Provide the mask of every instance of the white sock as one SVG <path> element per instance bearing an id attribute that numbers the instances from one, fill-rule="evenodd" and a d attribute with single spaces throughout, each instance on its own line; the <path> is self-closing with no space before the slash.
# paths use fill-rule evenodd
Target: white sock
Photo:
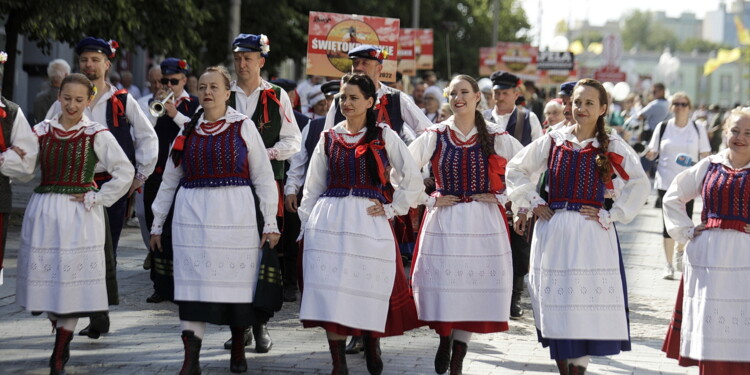
<path id="1" fill-rule="evenodd" d="M 568 362 L 576 366 L 587 367 L 590 361 L 590 356 L 583 356 L 576 358 L 568 359 Z"/>
<path id="2" fill-rule="evenodd" d="M 76 327 L 78 320 L 78 318 L 63 318 L 61 319 L 57 319 L 57 322 L 56 327 L 59 328 L 63 328 L 68 331 L 74 331 Z"/>
<path id="3" fill-rule="evenodd" d="M 195 337 L 202 339 L 204 335 L 205 331 L 206 323 L 204 322 L 190 321 L 186 321 L 180 320 L 180 327 L 182 331 L 189 330 L 194 332 Z"/>
<path id="4" fill-rule="evenodd" d="M 467 344 L 471 341 L 472 333 L 467 331 L 457 329 L 453 329 L 452 332 L 453 339 L 456 340 L 460 341 Z"/>

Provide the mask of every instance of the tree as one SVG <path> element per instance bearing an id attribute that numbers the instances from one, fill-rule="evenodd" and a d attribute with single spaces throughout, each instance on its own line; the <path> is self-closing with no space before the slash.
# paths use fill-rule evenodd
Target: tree
<path id="1" fill-rule="evenodd" d="M 565 19 L 561 19 L 556 23 L 555 28 L 555 35 L 558 36 L 566 36 L 569 30 L 567 21 Z"/>
<path id="2" fill-rule="evenodd" d="M 660 24 L 653 22 L 652 14 L 647 11 L 643 12 L 635 10 L 623 19 L 622 37 L 624 48 L 628 50 L 634 47 L 642 50 L 651 51 L 659 51 L 668 48 L 675 50 L 679 41 L 672 31 Z"/>
<path id="3" fill-rule="evenodd" d="M 721 48 L 730 49 L 733 47 L 723 44 L 695 38 L 689 38 L 679 44 L 677 48 L 679 51 L 686 52 L 691 52 L 696 51 L 700 53 L 707 53 L 715 51 Z"/>
<path id="4" fill-rule="evenodd" d="M 130 49 L 141 46 L 155 53 L 169 53 L 191 60 L 198 56 L 194 52 L 200 50 L 202 45 L 201 27 L 212 15 L 206 11 L 197 7 L 196 0 L 164 1 L 138 0 L 78 0 L 74 3 L 54 0 L 0 0 L 0 14 L 7 15 L 5 27 L 7 41 L 6 48 L 9 58 L 5 69 L 10 72 L 14 71 L 17 58 L 17 40 L 19 35 L 24 35 L 47 52 L 54 41 L 74 44 L 86 35 L 117 40 L 121 48 Z M 4 78 L 2 91 L 4 96 L 13 98 L 13 79 L 12 74 Z"/>

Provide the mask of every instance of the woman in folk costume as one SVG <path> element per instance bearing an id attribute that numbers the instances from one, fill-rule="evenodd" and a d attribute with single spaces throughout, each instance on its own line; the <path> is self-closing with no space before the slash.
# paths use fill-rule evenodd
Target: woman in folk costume
<path id="1" fill-rule="evenodd" d="M 106 126 L 89 120 L 83 113 L 96 93 L 93 83 L 82 74 L 71 74 L 62 81 L 58 99 L 63 110 L 59 115 L 36 125 L 33 130 L 38 138 L 39 150 L 38 160 L 42 171 L 42 179 L 31 198 L 24 215 L 19 253 L 16 298 L 20 305 L 33 312 L 46 312 L 56 330 L 56 341 L 50 362 L 51 374 L 65 374 L 64 367 L 70 356 L 69 347 L 78 318 L 108 311 L 108 298 L 105 277 L 105 220 L 104 207 L 115 203 L 130 187 L 135 170 L 124 152 Z M 94 179 L 94 168 L 99 161 L 112 176 L 112 180 L 98 189 Z"/>
<path id="2" fill-rule="evenodd" d="M 424 188 L 421 176 L 405 144 L 387 124 L 376 124 L 375 104 L 376 94 L 374 82 L 365 74 L 348 74 L 343 80 L 341 109 L 346 119 L 323 133 L 312 155 L 299 213 L 304 231 L 304 245 L 302 271 L 304 290 L 302 295 L 300 317 L 305 327 L 323 327 L 326 331 L 333 362 L 333 374 L 347 374 L 345 354 L 345 338 L 351 335 L 364 336 L 367 367 L 370 374 L 380 374 L 383 368 L 378 338 L 397 335 L 418 326 L 416 310 L 408 288 L 393 232 L 388 219 L 405 214 Z M 388 180 L 386 169 L 391 169 L 391 179 L 397 186 L 391 204 L 384 204 L 383 188 Z"/>
<path id="3" fill-rule="evenodd" d="M 551 358 L 556 360 L 560 374 L 584 374 L 591 356 L 613 355 L 630 349 L 627 291 L 623 263 L 614 221 L 627 222 L 634 218 L 648 196 L 649 182 L 634 151 L 614 132 L 606 130 L 604 120 L 607 113 L 607 92 L 597 80 L 583 79 L 576 84 L 573 93 L 573 114 L 577 125 L 553 131 L 531 143 L 513 158 L 508 165 L 507 179 L 510 199 L 521 208 L 520 221 L 525 221 L 524 209 L 532 209 L 537 216 L 531 247 L 529 287 L 539 341 L 550 350 Z M 543 200 L 536 192 L 537 180 L 531 178 L 534 174 L 548 170 L 548 201 Z M 604 208 L 605 197 L 615 198 L 610 210 Z M 613 184 L 614 177 L 623 183 Z"/>
<path id="4" fill-rule="evenodd" d="M 413 270 L 412 285 L 420 320 L 427 322 L 441 337 L 435 360 L 435 369 L 440 375 L 450 369 L 450 374 L 461 374 L 464 355 L 473 332 L 486 333 L 507 331 L 512 287 L 512 258 L 504 207 L 508 200 L 504 194 L 505 164 L 523 147 L 517 140 L 491 123 L 486 123 L 477 106 L 482 95 L 475 80 L 468 75 L 459 75 L 452 80 L 448 88 L 450 105 L 454 115 L 447 120 L 431 127 L 408 147 L 420 168 L 430 162 L 435 177 L 436 191 L 429 197 L 424 193 L 422 201 L 428 208 L 420 233 Z"/>
<path id="5" fill-rule="evenodd" d="M 694 166 L 678 174 L 664 196 L 663 205 L 668 233 L 678 242 L 686 243 L 683 278 L 680 285 L 673 319 L 662 349 L 668 357 L 678 359 L 681 366 L 698 366 L 700 374 L 721 375 L 750 374 L 750 288 L 750 221 L 750 109 L 744 108 L 732 111 L 726 123 L 727 149 L 704 159 Z M 701 224 L 695 226 L 685 210 L 687 203 L 699 195 L 703 201 Z"/>
<path id="6" fill-rule="evenodd" d="M 180 375 L 200 374 L 199 354 L 206 323 L 230 326 L 233 338 L 230 365 L 231 372 L 247 372 L 243 338 L 245 329 L 254 323 L 267 321 L 268 316 L 253 308 L 253 298 L 258 276 L 261 252 L 259 246 L 267 240 L 273 248 L 280 238 L 275 218 L 278 198 L 272 170 L 261 137 L 252 121 L 226 104 L 230 94 L 230 76 L 224 67 L 210 67 L 200 76 L 198 92 L 203 114 L 197 121 L 189 123 L 173 143 L 172 149 L 158 194 L 152 206 L 154 214 L 151 244 L 153 249 L 159 251 L 161 227 L 167 217 L 173 198 L 175 203 L 172 226 L 174 259 L 175 299 L 179 307 L 180 324 L 185 351 L 185 358 Z M 265 221 L 260 240 L 258 234 L 254 198 L 259 197 L 259 208 Z"/>

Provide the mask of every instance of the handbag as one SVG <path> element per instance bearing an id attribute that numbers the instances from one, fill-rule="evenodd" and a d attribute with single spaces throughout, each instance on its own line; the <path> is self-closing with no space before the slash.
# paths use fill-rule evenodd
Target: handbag
<path id="1" fill-rule="evenodd" d="M 272 315 L 276 312 L 280 311 L 283 303 L 283 292 L 281 268 L 279 258 L 277 253 L 269 247 L 269 243 L 265 242 L 261 248 L 262 254 L 258 279 L 256 286 L 253 304 L 254 308 Z"/>

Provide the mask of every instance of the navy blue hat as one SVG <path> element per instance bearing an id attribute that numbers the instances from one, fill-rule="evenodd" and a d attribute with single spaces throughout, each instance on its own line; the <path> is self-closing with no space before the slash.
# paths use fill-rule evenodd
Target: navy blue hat
<path id="1" fill-rule="evenodd" d="M 254 34 L 239 34 L 234 40 L 232 44 L 233 52 L 260 52 L 262 57 L 266 57 L 270 51 L 270 43 L 268 37 L 263 34 L 256 35 Z"/>
<path id="2" fill-rule="evenodd" d="M 115 57 L 115 53 L 119 45 L 116 41 L 112 40 L 108 41 L 104 41 L 103 39 L 91 37 L 90 36 L 85 38 L 78 42 L 75 48 L 75 52 L 79 55 L 86 51 L 92 51 L 101 53 L 111 59 Z"/>
<path id="3" fill-rule="evenodd" d="M 296 89 L 297 85 L 295 81 L 287 79 L 282 78 L 278 78 L 270 81 L 269 82 L 280 87 L 285 91 L 290 91 Z"/>
<path id="4" fill-rule="evenodd" d="M 558 94 L 559 95 L 572 96 L 573 90 L 575 86 L 577 83 L 577 81 L 571 81 L 569 82 L 564 83 L 560 86 L 560 90 Z"/>
<path id="5" fill-rule="evenodd" d="M 375 46 L 363 44 L 356 47 L 348 51 L 348 55 L 350 59 L 361 58 L 377 61 L 382 64 L 383 60 L 387 58 L 388 54 L 386 50 L 381 49 Z"/>
<path id="6" fill-rule="evenodd" d="M 514 74 L 502 71 L 495 71 L 490 77 L 493 84 L 493 90 L 504 89 L 509 89 L 519 87 L 521 83 L 520 79 Z"/>
<path id="7" fill-rule="evenodd" d="M 190 72 L 190 67 L 188 63 L 184 60 L 178 58 L 170 57 L 161 62 L 160 66 L 162 74 L 166 75 L 173 74 L 183 73 L 187 76 Z"/>
<path id="8" fill-rule="evenodd" d="M 340 80 L 332 80 L 326 82 L 322 84 L 321 89 L 324 95 L 329 96 L 335 95 L 339 93 L 340 91 L 341 84 Z"/>

